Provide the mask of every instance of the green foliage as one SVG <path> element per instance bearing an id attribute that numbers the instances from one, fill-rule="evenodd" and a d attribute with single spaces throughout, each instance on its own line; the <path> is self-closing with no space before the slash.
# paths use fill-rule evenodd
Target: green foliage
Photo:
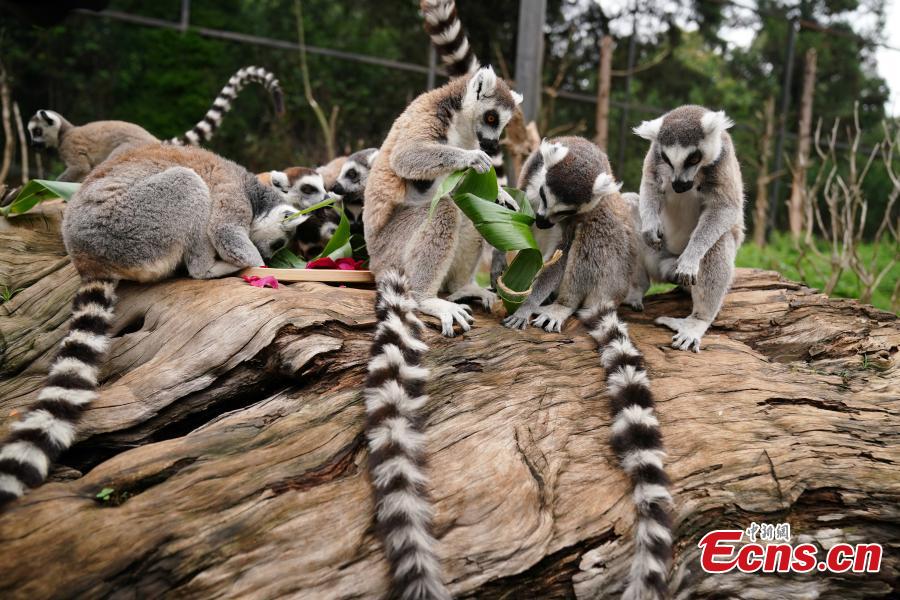
<path id="1" fill-rule="evenodd" d="M 60 198 L 67 200 L 80 188 L 80 183 L 75 183 L 41 180 L 31 180 L 21 189 L 14 200 L 6 206 L 0 208 L 0 213 L 5 217 L 24 213 L 30 210 L 45 200 Z"/>
<path id="2" fill-rule="evenodd" d="M 802 261 L 789 235 L 775 233 L 765 247 L 760 248 L 751 243 L 745 243 L 739 250 L 736 263 L 740 267 L 751 267 L 775 270 L 790 279 L 803 282 L 813 288 L 822 289 L 829 273 L 829 265 L 823 260 L 808 253 Z M 891 294 L 895 283 L 900 277 L 900 265 L 898 263 L 884 279 L 873 295 L 872 303 L 883 310 L 891 310 Z M 848 269 L 842 275 L 833 293 L 836 297 L 858 298 L 861 290 L 858 278 Z M 860 254 L 867 262 L 877 250 L 871 243 L 860 247 Z M 879 268 L 884 267 L 890 259 L 883 250 L 878 255 Z M 828 250 L 824 242 L 819 242 L 822 250 Z"/>
<path id="3" fill-rule="evenodd" d="M 4 286 L 0 291 L 0 305 L 4 304 L 10 301 L 13 297 L 25 288 L 20 288 L 14 289 L 8 286 Z"/>

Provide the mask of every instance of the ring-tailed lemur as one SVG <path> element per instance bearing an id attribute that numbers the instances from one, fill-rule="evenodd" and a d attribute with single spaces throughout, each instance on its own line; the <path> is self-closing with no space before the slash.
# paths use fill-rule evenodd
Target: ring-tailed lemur
<path id="1" fill-rule="evenodd" d="M 58 113 L 50 110 L 38 110 L 29 122 L 28 128 L 32 146 L 39 148 L 56 148 L 67 168 L 57 179 L 61 181 L 80 181 L 95 167 L 117 151 L 137 145 L 160 142 L 160 140 L 138 125 L 122 121 L 97 121 L 78 126 L 74 126 Z M 231 104 L 247 82 L 258 82 L 265 86 L 272 96 L 279 116 L 284 112 L 283 92 L 278 81 L 273 74 L 259 67 L 249 66 L 237 71 L 223 88 L 202 120 L 180 137 L 172 138 L 163 143 L 179 145 L 195 145 L 209 140 L 221 123 L 223 116 L 231 109 Z"/>
<path id="2" fill-rule="evenodd" d="M 340 174 L 343 165 L 349 157 L 347 156 L 338 156 L 324 165 L 317 167 L 316 171 L 320 173 L 323 177 L 326 189 L 327 190 L 331 190 Z"/>
<path id="3" fill-rule="evenodd" d="M 363 228 L 362 215 L 364 203 L 364 193 L 370 170 L 378 152 L 378 148 L 368 148 L 354 153 L 348 157 L 342 166 L 339 174 L 330 190 L 341 197 L 341 204 L 350 222 L 351 228 L 351 233 L 363 234 Z"/>
<path id="4" fill-rule="evenodd" d="M 455 302 L 463 298 L 476 298 L 487 308 L 493 304 L 496 296 L 475 283 L 475 273 L 483 244 L 483 238 L 448 196 L 440 200 L 430 215 L 431 200 L 441 182 L 454 171 L 470 168 L 482 173 L 490 169 L 491 158 L 482 148 L 493 148 L 521 97 L 513 91 L 488 67 L 454 80 L 415 99 L 394 123 L 373 164 L 365 192 L 364 228 L 371 269 L 377 277 L 391 269 L 401 268 L 408 277 L 421 311 L 440 319 L 444 335 L 452 336 L 454 321 L 466 332 L 473 321 L 469 307 Z M 447 300 L 436 297 L 442 289 L 450 294 Z M 509 195 L 501 190 L 501 198 Z"/>
<path id="5" fill-rule="evenodd" d="M 367 415 L 366 432 L 370 456 L 369 467 L 375 495 L 376 521 L 393 575 L 388 597 L 406 600 L 449 600 L 450 596 L 442 582 L 440 566 L 434 547 L 436 543 L 431 531 L 432 509 L 428 495 L 422 411 L 427 401 L 425 390 L 428 371 L 420 366 L 421 356 L 428 347 L 420 340 L 424 325 L 415 315 L 416 303 L 409 291 L 407 278 L 389 270 L 379 278 L 375 307 L 378 319 L 364 391 Z"/>
<path id="6" fill-rule="evenodd" d="M 533 323 L 550 331 L 559 331 L 567 318 L 582 307 L 580 317 L 599 346 L 611 402 L 612 446 L 633 484 L 636 510 L 635 551 L 624 599 L 666 598 L 668 564 L 671 554 L 670 495 L 662 461 L 664 455 L 662 439 L 642 355 L 629 339 L 627 327 L 617 316 L 617 307 L 626 299 L 632 284 L 640 244 L 627 202 L 619 194 L 606 156 L 595 144 L 583 138 L 565 137 L 546 141 L 525 162 L 518 182 L 535 210 L 537 228 L 560 227 L 558 246 L 564 254 L 537 277 L 530 296 L 515 313 L 504 320 L 506 327 L 524 328 L 533 313 L 539 314 Z M 556 290 L 556 302 L 544 308 L 540 306 Z"/>
<path id="7" fill-rule="evenodd" d="M 670 281 L 691 290 L 693 311 L 688 318 L 658 317 L 656 322 L 675 330 L 672 347 L 699 352 L 702 337 L 717 315 L 732 280 L 736 252 L 744 238 L 744 194 L 740 168 L 728 129 L 734 124 L 722 111 L 714 112 L 700 106 L 688 105 L 677 108 L 652 121 L 644 122 L 633 131 L 638 135 L 652 142 L 644 162 L 640 194 L 640 222 L 651 278 L 660 281 Z"/>
<path id="8" fill-rule="evenodd" d="M 287 242 L 297 222 L 282 219 L 295 211 L 274 190 L 262 185 L 241 166 L 200 148 L 151 145 L 123 152 L 94 170 L 68 203 L 62 227 L 64 245 L 82 281 L 73 301 L 73 314 L 68 334 L 63 338 L 46 382 L 37 399 L 10 428 L 11 432 L 0 446 L 0 504 L 19 497 L 45 480 L 52 462 L 76 440 L 78 420 L 98 394 L 100 367 L 109 344 L 107 334 L 112 322 L 116 283 L 120 280 L 147 282 L 165 279 L 183 267 L 191 277 L 204 279 L 228 275 L 246 267 L 255 267 Z"/>
<path id="9" fill-rule="evenodd" d="M 451 79 L 473 73 L 481 67 L 458 17 L 455 0 L 420 0 L 420 6 L 424 19 L 424 27 L 430 38 L 440 59 Z M 504 162 L 498 138 L 496 147 L 484 149 L 491 155 L 493 165 L 500 185 L 507 185 Z"/>
<path id="10" fill-rule="evenodd" d="M 258 174 L 257 178 L 262 182 L 275 188 L 281 193 L 287 202 L 299 209 L 305 209 L 325 200 L 328 195 L 326 191 L 323 176 L 315 170 L 307 167 L 294 166 L 281 171 L 275 170 Z M 308 259 L 318 255 L 325 247 L 338 227 L 339 221 L 338 213 L 332 207 L 324 207 L 308 214 L 304 222 L 295 228 L 295 234 L 291 250 Z"/>

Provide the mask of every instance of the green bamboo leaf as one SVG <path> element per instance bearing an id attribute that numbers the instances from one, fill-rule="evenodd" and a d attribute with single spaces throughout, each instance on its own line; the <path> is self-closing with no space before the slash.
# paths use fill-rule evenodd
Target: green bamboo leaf
<path id="1" fill-rule="evenodd" d="M 522 223 L 513 222 L 507 223 L 488 223 L 475 224 L 476 229 L 488 243 L 499 250 L 506 251 L 533 249 L 537 246 L 530 227 Z"/>
<path id="2" fill-rule="evenodd" d="M 305 268 L 307 263 L 294 253 L 287 248 L 283 248 L 277 252 L 268 260 L 268 266 L 274 268 L 292 268 L 301 269 Z"/>
<path id="3" fill-rule="evenodd" d="M 350 241 L 350 225 L 345 213 L 342 209 L 338 208 L 338 212 L 340 216 L 340 222 L 338 227 L 324 249 L 315 259 L 329 257 L 333 259 L 352 257 L 353 251 Z"/>
<path id="4" fill-rule="evenodd" d="M 530 226 L 535 220 L 523 214 L 506 208 L 494 202 L 469 193 L 456 194 L 453 198 L 459 208 L 476 224 L 480 222 L 520 223 Z"/>
<path id="5" fill-rule="evenodd" d="M 498 195 L 498 187 L 495 169 L 492 165 L 488 172 L 482 173 L 478 173 L 473 169 L 468 169 L 465 173 L 464 177 L 454 192 L 454 196 L 468 193 L 489 201 L 494 202 Z"/>
<path id="6" fill-rule="evenodd" d="M 465 170 L 452 173 L 443 180 L 439 186 L 431 202 L 431 206 L 429 212 L 429 219 L 432 217 L 439 201 L 453 190 L 466 173 L 468 171 Z"/>
<path id="7" fill-rule="evenodd" d="M 333 205 L 337 201 L 338 197 L 331 197 L 323 201 L 291 214 L 284 218 L 283 222 L 289 221 L 303 215 L 307 214 L 325 207 Z"/>
<path id="8" fill-rule="evenodd" d="M 22 214 L 30 210 L 45 200 L 59 198 L 67 200 L 81 187 L 80 183 L 63 182 L 46 180 L 31 180 L 21 189 L 12 203 L 0 209 L 0 213 L 6 216 Z"/>
<path id="9" fill-rule="evenodd" d="M 543 265 L 543 258 L 539 249 L 531 248 L 520 250 L 507 269 L 501 277 L 501 281 L 505 287 L 513 292 L 524 292 L 530 288 L 534 279 Z M 527 296 L 517 295 L 511 295 L 501 288 L 497 291 L 509 314 L 515 311 Z"/>
<path id="10" fill-rule="evenodd" d="M 534 213 L 529 201 L 524 191 L 519 189 L 507 186 L 504 186 L 504 190 L 516 201 L 519 206 L 519 213 L 527 216 L 533 219 L 534 217 Z"/>

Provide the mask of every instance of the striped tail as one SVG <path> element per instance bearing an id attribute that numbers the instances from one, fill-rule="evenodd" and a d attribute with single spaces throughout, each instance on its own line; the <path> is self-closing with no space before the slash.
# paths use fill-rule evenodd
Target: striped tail
<path id="1" fill-rule="evenodd" d="M 655 414 L 655 406 L 642 356 L 629 339 L 627 327 L 617 316 L 615 307 L 603 307 L 582 313 L 580 317 L 599 347 L 611 401 L 612 423 L 611 444 L 620 461 L 623 470 L 630 476 L 633 487 L 633 499 L 636 507 L 635 550 L 627 586 L 622 600 L 653 600 L 668 597 L 667 576 L 672 550 L 669 481 L 663 467 L 664 453 L 659 423 Z"/>
<path id="2" fill-rule="evenodd" d="M 367 414 L 366 432 L 370 454 L 369 465 L 376 503 L 376 520 L 391 569 L 391 588 L 389 598 L 401 600 L 449 600 L 450 594 L 442 583 L 440 567 L 434 546 L 436 542 L 431 533 L 432 511 L 427 489 L 422 409 L 427 401 L 424 389 L 429 371 L 419 366 L 422 354 L 428 348 L 420 338 L 423 325 L 413 312 L 417 306 L 408 289 L 408 282 L 404 276 L 391 272 L 379 279 L 376 301 L 377 326 L 364 391 Z"/>
<path id="3" fill-rule="evenodd" d="M 231 109 L 231 105 L 245 85 L 249 82 L 255 82 L 264 86 L 272 96 L 276 111 L 279 116 L 284 115 L 284 101 L 283 92 L 279 82 L 274 74 L 260 67 L 248 66 L 240 69 L 233 75 L 222 89 L 205 116 L 192 129 L 187 131 L 183 136 L 169 139 L 166 143 L 177 145 L 198 145 L 210 140 L 220 125 L 225 114 Z"/>
<path id="4" fill-rule="evenodd" d="M 20 420 L 12 424 L 10 434 L 0 447 L 0 506 L 19 497 L 29 489 L 41 485 L 46 478 L 50 466 L 62 452 L 70 447 L 76 435 L 76 425 L 84 411 L 97 396 L 99 368 L 105 356 L 109 342 L 107 335 L 113 316 L 115 282 L 107 280 L 83 281 L 76 294 L 73 303 L 73 315 L 68 334 L 63 338 L 44 387 L 40 392 L 36 403 L 26 409 Z"/>
<path id="5" fill-rule="evenodd" d="M 480 64 L 458 17 L 455 0 L 420 0 L 420 7 L 424 20 L 424 28 L 436 50 L 440 61 L 451 78 L 462 76 L 477 70 Z M 500 185 L 507 185 L 505 166 L 502 153 L 498 153 L 491 158 Z"/>

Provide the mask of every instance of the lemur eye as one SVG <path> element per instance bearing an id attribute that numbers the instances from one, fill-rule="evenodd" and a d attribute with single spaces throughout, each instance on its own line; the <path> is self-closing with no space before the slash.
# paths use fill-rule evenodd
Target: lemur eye
<path id="1" fill-rule="evenodd" d="M 672 165 L 671 161 L 670 160 L 665 152 L 661 151 L 660 155 L 662 159 L 665 163 L 671 167 Z"/>
<path id="2" fill-rule="evenodd" d="M 497 125 L 499 121 L 499 117 L 496 111 L 491 110 L 484 114 L 484 120 L 485 124 L 493 127 Z"/>
<path id="3" fill-rule="evenodd" d="M 311 195 L 317 192 L 318 190 L 313 186 L 309 184 L 304 184 L 306 185 L 301 186 L 301 192 L 304 194 Z"/>
<path id="4" fill-rule="evenodd" d="M 702 158 L 702 154 L 698 151 L 693 151 L 695 152 L 691 153 L 685 161 L 685 166 L 692 166 L 698 164 Z"/>
<path id="5" fill-rule="evenodd" d="M 356 169 L 351 169 L 347 171 L 346 175 L 349 180 L 353 182 L 356 182 L 359 178 L 359 174 Z"/>

